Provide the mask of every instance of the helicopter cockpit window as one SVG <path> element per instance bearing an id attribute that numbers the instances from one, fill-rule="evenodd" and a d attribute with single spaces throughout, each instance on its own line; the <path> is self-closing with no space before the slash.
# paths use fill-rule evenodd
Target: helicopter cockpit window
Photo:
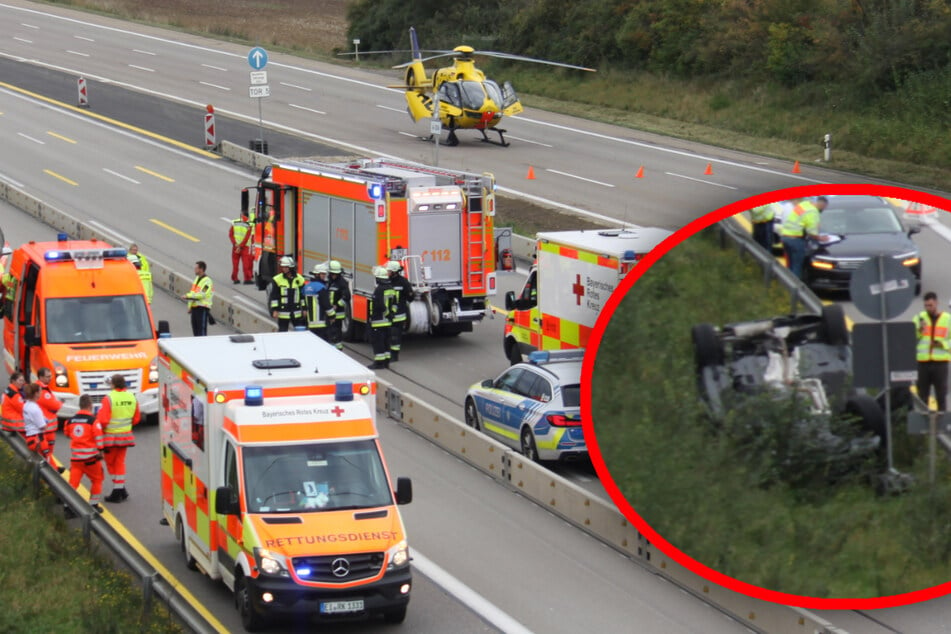
<path id="1" fill-rule="evenodd" d="M 503 101 L 501 88 L 499 86 L 495 81 L 487 79 L 484 83 L 485 91 L 490 99 L 498 106 L 502 106 Z"/>
<path id="2" fill-rule="evenodd" d="M 458 83 L 454 82 L 446 82 L 441 85 L 438 92 L 440 100 L 457 107 L 462 107 L 462 102 Z"/>
<path id="3" fill-rule="evenodd" d="M 483 106 L 485 99 L 485 93 L 481 82 L 471 81 L 460 81 L 462 93 L 463 107 L 479 110 Z"/>

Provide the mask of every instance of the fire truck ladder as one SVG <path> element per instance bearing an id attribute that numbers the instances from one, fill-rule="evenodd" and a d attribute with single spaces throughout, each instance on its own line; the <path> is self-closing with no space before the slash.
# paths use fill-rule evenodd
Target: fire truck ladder
<path id="1" fill-rule="evenodd" d="M 468 290 L 485 292 L 485 229 L 483 209 L 483 191 L 480 178 L 478 183 L 467 183 L 466 190 L 467 202 L 465 206 L 463 222 L 464 243 L 466 256 L 463 260 L 464 272 L 466 276 Z"/>

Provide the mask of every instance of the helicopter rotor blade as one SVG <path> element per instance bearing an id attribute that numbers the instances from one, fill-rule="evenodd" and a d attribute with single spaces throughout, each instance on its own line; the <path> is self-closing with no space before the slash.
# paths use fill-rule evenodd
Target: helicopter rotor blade
<path id="1" fill-rule="evenodd" d="M 491 51 L 484 51 L 478 50 L 473 52 L 474 55 L 483 55 L 503 59 L 507 59 L 515 61 L 521 61 L 544 64 L 548 65 L 591 72 L 596 72 L 596 69 L 576 65 L 545 60 L 507 53 Z"/>
<path id="2" fill-rule="evenodd" d="M 404 68 L 412 65 L 418 63 L 426 62 L 431 60 L 454 55 L 458 55 L 458 53 L 454 51 L 444 51 L 439 54 L 413 60 L 392 66 L 391 68 L 396 69 Z"/>

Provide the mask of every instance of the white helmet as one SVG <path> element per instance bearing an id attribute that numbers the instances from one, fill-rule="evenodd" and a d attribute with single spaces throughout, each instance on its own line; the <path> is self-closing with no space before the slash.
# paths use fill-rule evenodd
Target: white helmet
<path id="1" fill-rule="evenodd" d="M 400 261 L 396 260 L 389 260 L 386 265 L 386 269 L 390 272 L 399 273 L 402 269 L 402 265 Z"/>
<path id="2" fill-rule="evenodd" d="M 284 255 L 280 258 L 279 262 L 279 266 L 284 267 L 288 267 L 292 268 L 296 265 L 293 257 Z"/>
<path id="3" fill-rule="evenodd" d="M 374 269 L 374 274 L 375 278 L 380 279 L 389 279 L 389 273 L 385 267 L 381 266 L 376 266 Z"/>
<path id="4" fill-rule="evenodd" d="M 326 274 L 329 272 L 327 263 L 318 263 L 313 267 L 312 271 L 312 275 L 316 276 L 322 274 Z"/>
<path id="5" fill-rule="evenodd" d="M 336 260 L 331 260 L 328 264 L 328 269 L 330 273 L 339 274 L 343 273 L 343 269 L 341 263 Z"/>

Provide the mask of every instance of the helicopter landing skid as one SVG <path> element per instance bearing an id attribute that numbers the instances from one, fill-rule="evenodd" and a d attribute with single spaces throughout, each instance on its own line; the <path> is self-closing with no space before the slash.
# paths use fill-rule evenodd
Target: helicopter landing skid
<path id="1" fill-rule="evenodd" d="M 450 130 L 445 141 L 440 139 L 440 144 L 445 146 L 454 147 L 459 145 L 459 141 L 454 131 L 455 130 Z M 431 134 L 427 137 L 417 137 L 421 140 L 428 142 L 433 142 L 435 136 Z"/>
<path id="2" fill-rule="evenodd" d="M 493 131 L 499 133 L 500 141 L 494 141 L 489 138 L 484 128 L 480 128 L 482 135 L 482 141 L 488 143 L 507 147 L 511 144 L 505 141 L 504 137 L 505 129 L 492 128 Z"/>

